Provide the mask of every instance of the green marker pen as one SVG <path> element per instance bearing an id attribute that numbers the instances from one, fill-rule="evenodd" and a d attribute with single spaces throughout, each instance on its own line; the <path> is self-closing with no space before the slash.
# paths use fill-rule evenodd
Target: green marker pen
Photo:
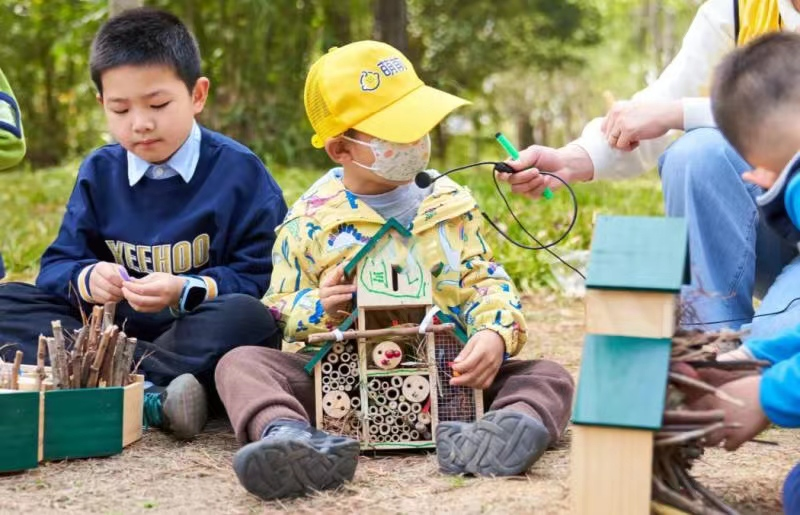
<path id="1" fill-rule="evenodd" d="M 495 137 L 499 143 L 506 151 L 512 159 L 516 160 L 520 157 L 519 153 L 513 145 L 501 132 L 496 132 Z M 549 187 L 546 187 L 543 193 L 544 198 L 550 200 L 553 196 L 553 194 Z"/>

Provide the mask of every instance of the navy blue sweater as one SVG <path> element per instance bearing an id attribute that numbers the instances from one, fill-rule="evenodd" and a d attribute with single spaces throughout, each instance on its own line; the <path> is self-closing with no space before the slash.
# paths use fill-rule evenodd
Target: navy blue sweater
<path id="1" fill-rule="evenodd" d="M 128 182 L 126 151 L 119 144 L 105 146 L 92 153 L 82 164 L 57 237 L 42 256 L 37 287 L 76 303 L 79 290 L 78 277 L 83 268 L 99 261 L 115 262 L 125 267 L 131 276 L 142 276 L 153 271 L 204 276 L 209 287 L 209 299 L 216 294 L 242 293 L 261 298 L 268 287 L 272 270 L 271 251 L 275 238 L 275 227 L 284 219 L 287 209 L 281 190 L 257 156 L 244 146 L 218 133 L 201 128 L 200 156 L 193 178 L 187 183 L 179 176 L 157 181 L 146 176 L 132 187 Z"/>

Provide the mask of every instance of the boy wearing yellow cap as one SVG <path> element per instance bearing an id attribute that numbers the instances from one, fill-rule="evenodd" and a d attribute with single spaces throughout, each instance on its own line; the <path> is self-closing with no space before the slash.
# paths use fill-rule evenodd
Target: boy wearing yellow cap
<path id="1" fill-rule="evenodd" d="M 273 253 L 274 271 L 266 300 L 288 340 L 302 340 L 312 333 L 334 329 L 352 309 L 356 288 L 344 278 L 343 267 L 392 217 L 408 228 L 421 251 L 417 258 L 432 271 L 432 294 L 442 319 L 454 323 L 470 337 L 454 363 L 452 384 L 484 389 L 487 415 L 475 423 L 440 422 L 435 435 L 440 469 L 451 474 L 509 475 L 524 473 L 561 434 L 568 420 L 573 390 L 572 378 L 561 366 L 549 361 L 505 360 L 519 352 L 526 340 L 526 324 L 515 287 L 482 238 L 483 220 L 471 192 L 444 176 L 423 190 L 412 183 L 415 176 L 426 169 L 430 153 L 429 133 L 449 112 L 469 102 L 422 84 L 409 61 L 392 46 L 365 40 L 330 51 L 312 66 L 305 85 L 305 108 L 315 132 L 312 142 L 340 165 L 318 181 L 296 202 L 281 225 Z M 250 442 L 234 456 L 234 468 L 245 489 L 267 500 L 337 487 L 354 476 L 359 446 L 355 440 L 318 431 L 310 423 L 315 412 L 313 379 L 302 369 L 311 357 L 255 347 L 243 347 L 226 354 L 216 369 L 217 387 L 241 443 Z"/>

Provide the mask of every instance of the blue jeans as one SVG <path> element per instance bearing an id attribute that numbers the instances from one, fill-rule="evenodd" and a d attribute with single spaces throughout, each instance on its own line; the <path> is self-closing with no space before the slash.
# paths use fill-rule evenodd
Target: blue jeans
<path id="1" fill-rule="evenodd" d="M 795 298 L 800 296 L 800 262 L 797 258 L 797 248 L 787 243 L 760 221 L 755 199 L 763 191 L 758 187 L 744 182 L 740 175 L 751 168 L 716 129 L 704 128 L 688 132 L 669 147 L 658 163 L 664 194 L 666 216 L 686 217 L 689 225 L 691 284 L 682 291 L 682 302 L 690 307 L 690 313 L 685 313 L 681 321 L 685 326 L 712 329 L 727 327 L 736 329 L 752 320 L 751 337 L 765 337 L 800 324 L 800 301 L 793 303 L 785 313 L 754 318 L 753 296 L 763 299 L 757 314 L 781 311 Z"/>

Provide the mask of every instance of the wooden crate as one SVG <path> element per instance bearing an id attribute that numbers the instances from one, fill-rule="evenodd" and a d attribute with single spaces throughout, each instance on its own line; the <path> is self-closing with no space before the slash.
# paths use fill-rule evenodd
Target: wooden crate
<path id="1" fill-rule="evenodd" d="M 19 390 L 0 390 L 0 413 L 5 414 L 0 421 L 0 441 L 15 443 L 0 446 L 0 472 L 18 471 L 36 467 L 38 462 L 56 460 L 107 456 L 120 453 L 123 448 L 141 439 L 144 392 L 144 378 L 140 375 L 134 375 L 130 384 L 124 387 L 88 388 L 69 390 L 54 390 L 49 378 L 43 381 L 39 392 L 35 366 L 23 365 L 19 379 Z M 47 366 L 45 371 L 48 375 L 50 371 Z"/>

